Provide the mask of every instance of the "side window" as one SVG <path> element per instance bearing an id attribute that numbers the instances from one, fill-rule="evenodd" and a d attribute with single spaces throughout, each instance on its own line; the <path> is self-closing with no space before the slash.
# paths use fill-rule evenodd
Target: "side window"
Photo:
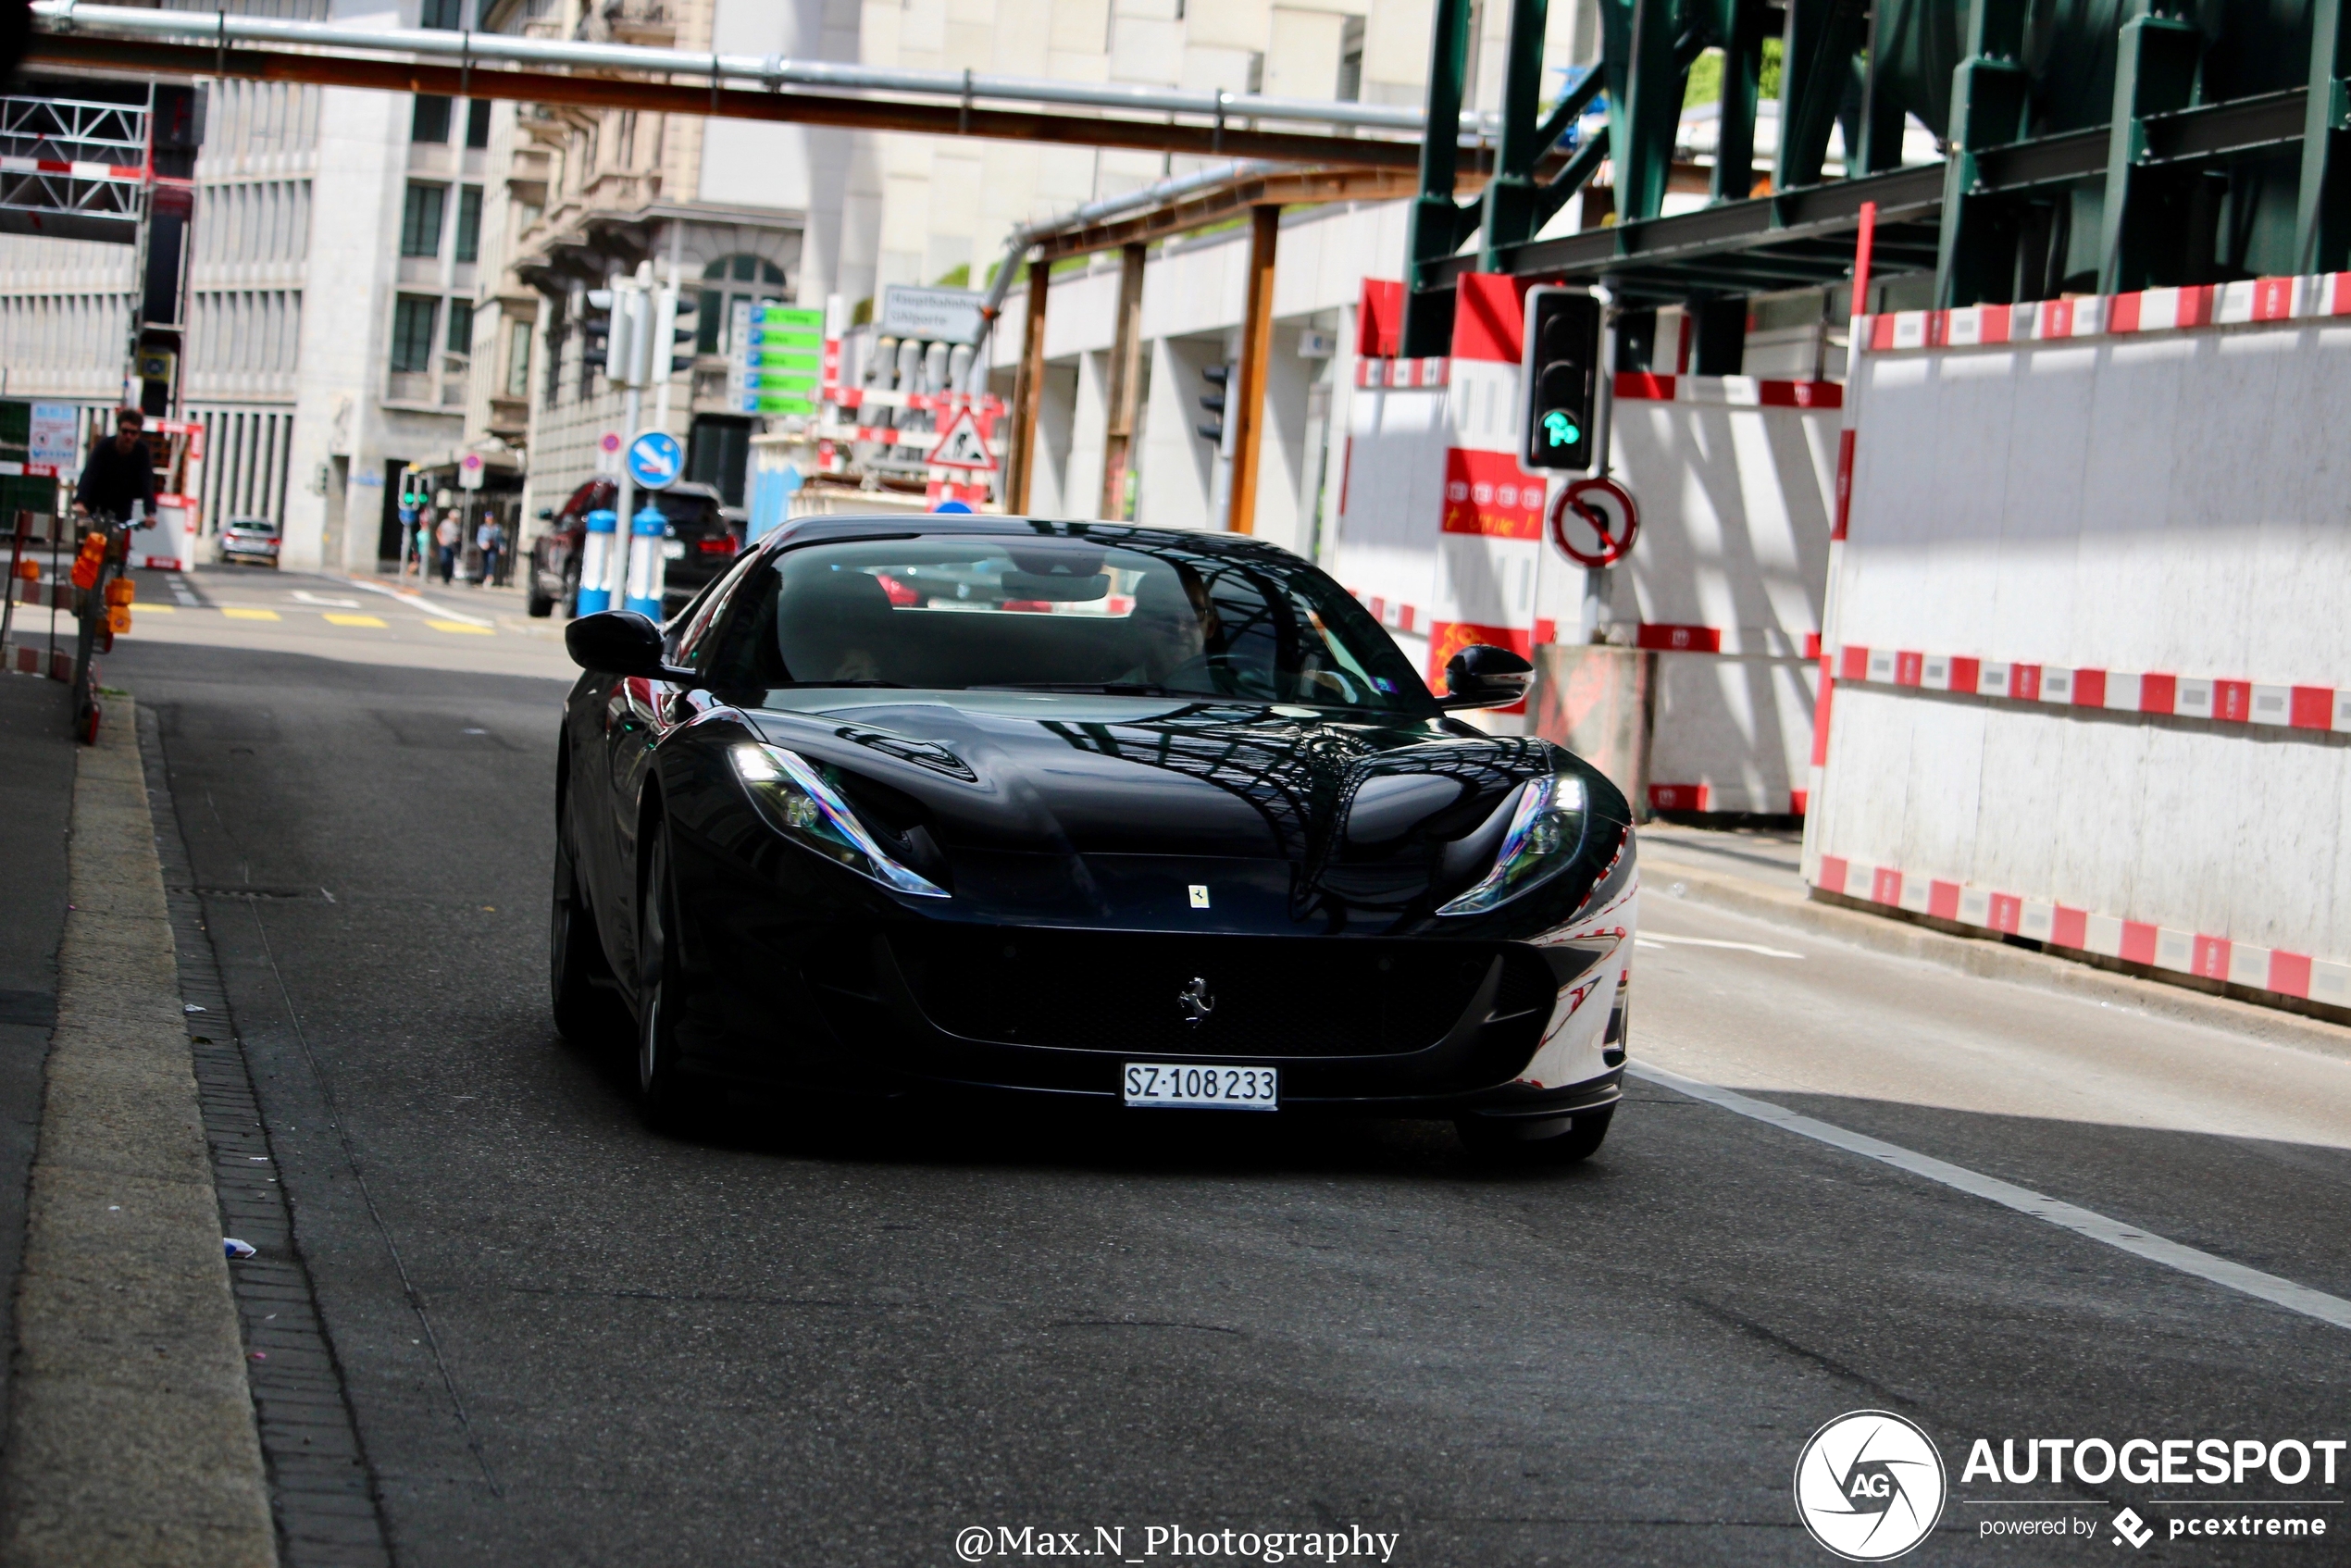
<path id="1" fill-rule="evenodd" d="M 771 564 L 762 561 L 757 570 L 731 598 L 728 606 L 715 619 L 713 640 L 715 645 L 708 676 L 715 689 L 768 691 L 788 679 L 777 639 L 777 614 L 779 579 Z"/>
<path id="2" fill-rule="evenodd" d="M 745 579 L 759 568 L 756 555 L 745 557 L 710 584 L 675 619 L 669 657 L 674 665 L 699 672 L 707 669 L 719 639 L 719 629 L 727 616 L 727 608 Z"/>

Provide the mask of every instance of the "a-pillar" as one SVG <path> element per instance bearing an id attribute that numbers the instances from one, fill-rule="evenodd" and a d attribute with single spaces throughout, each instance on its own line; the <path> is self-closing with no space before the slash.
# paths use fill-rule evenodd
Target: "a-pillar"
<path id="1" fill-rule="evenodd" d="M 1122 246 L 1121 278 L 1109 375 L 1109 405 L 1099 516 L 1115 521 L 1125 518 L 1127 480 L 1138 418 L 1141 376 L 1140 322 L 1147 248 L 1139 243 Z"/>
<path id="2" fill-rule="evenodd" d="M 1270 358 L 1279 206 L 1268 205 L 1252 207 L 1247 298 L 1232 416 L 1235 419 L 1227 529 L 1234 533 L 1252 533 L 1264 418 L 1264 397 Z"/>

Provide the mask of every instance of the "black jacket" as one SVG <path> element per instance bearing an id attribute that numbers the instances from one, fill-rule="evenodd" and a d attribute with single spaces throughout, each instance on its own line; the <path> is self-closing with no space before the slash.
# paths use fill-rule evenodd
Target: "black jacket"
<path id="1" fill-rule="evenodd" d="M 132 501 L 144 502 L 150 517 L 154 515 L 155 492 L 151 454 L 143 438 L 128 454 L 119 452 L 110 436 L 97 442 L 77 483 L 74 500 L 94 514 L 105 511 L 118 520 L 128 520 Z"/>

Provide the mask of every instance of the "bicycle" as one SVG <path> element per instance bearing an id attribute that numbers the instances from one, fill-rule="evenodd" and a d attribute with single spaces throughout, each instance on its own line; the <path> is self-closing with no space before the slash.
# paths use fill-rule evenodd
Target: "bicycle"
<path id="1" fill-rule="evenodd" d="M 74 585 L 81 592 L 76 610 L 78 623 L 75 666 L 71 681 L 73 703 L 70 734 L 82 744 L 94 744 L 104 712 L 97 691 L 93 657 L 113 648 L 106 592 L 110 579 L 125 570 L 131 525 L 100 509 L 88 515 L 89 528 L 73 570 Z M 82 583 L 92 537 L 102 541 L 87 583 Z"/>

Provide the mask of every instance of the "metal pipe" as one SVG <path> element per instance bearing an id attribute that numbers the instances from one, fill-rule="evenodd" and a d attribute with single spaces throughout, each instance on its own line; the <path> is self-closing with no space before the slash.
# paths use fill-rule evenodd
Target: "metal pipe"
<path id="1" fill-rule="evenodd" d="M 746 81 L 775 91 L 794 86 L 914 95 L 967 103 L 982 99 L 1071 106 L 1142 114 L 1196 115 L 1223 122 L 1243 118 L 1420 133 L 1424 113 L 1412 107 L 963 72 L 883 68 L 840 62 L 517 37 L 510 34 L 429 29 L 367 28 L 250 16 L 79 4 L 74 0 L 35 0 L 31 6 L 38 31 L 54 33 L 90 33 L 225 47 L 240 44 L 440 57 L 472 64 L 505 63 Z M 1472 112 L 1460 116 L 1460 135 L 1474 139 L 1493 133 L 1498 117 Z"/>

